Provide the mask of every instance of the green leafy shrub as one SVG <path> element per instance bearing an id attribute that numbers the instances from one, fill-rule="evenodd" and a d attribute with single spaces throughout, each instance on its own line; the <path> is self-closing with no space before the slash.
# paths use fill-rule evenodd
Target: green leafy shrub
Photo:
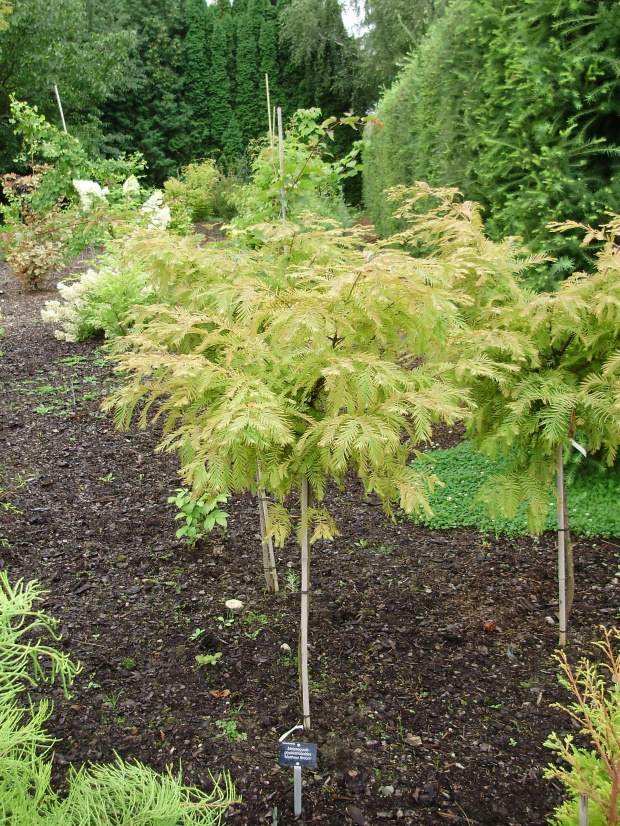
<path id="1" fill-rule="evenodd" d="M 67 654 L 40 640 L 42 636 L 57 638 L 55 632 L 56 622 L 34 607 L 42 597 L 40 586 L 32 582 L 24 584 L 21 580 L 11 587 L 6 571 L 0 573 L 0 821 L 7 826 L 69 826 L 131 824 L 138 826 L 215 826 L 220 823 L 223 812 L 237 798 L 227 774 L 209 795 L 195 788 L 182 786 L 181 775 L 160 775 L 139 762 L 128 764 L 118 758 L 115 764 L 83 767 L 69 773 L 69 793 L 61 799 L 50 786 L 52 740 L 43 727 L 51 712 L 49 702 L 20 704 L 17 698 L 29 688 L 44 682 L 60 680 L 65 690 L 79 671 Z"/>
<path id="2" fill-rule="evenodd" d="M 563 652 L 556 656 L 561 669 L 560 683 L 569 690 L 575 699 L 569 706 L 556 705 L 568 713 L 580 727 L 580 733 L 588 736 L 595 748 L 591 750 L 575 747 L 572 734 L 561 740 L 554 731 L 544 744 L 555 752 L 565 764 L 549 765 L 544 774 L 548 779 L 558 779 L 568 787 L 571 797 L 555 810 L 550 822 L 556 826 L 579 826 L 579 795 L 587 795 L 589 799 L 588 826 L 614 826 L 620 819 L 620 654 L 614 654 L 611 642 L 619 637 L 618 630 L 608 631 L 602 626 L 603 640 L 594 644 L 604 653 L 605 661 L 599 666 L 583 658 L 574 671 Z"/>
<path id="3" fill-rule="evenodd" d="M 240 192 L 238 198 L 239 216 L 232 222 L 235 228 L 246 228 L 256 224 L 276 222 L 279 218 L 284 200 L 288 220 L 299 221 L 302 215 L 307 212 L 334 220 L 343 226 L 350 226 L 355 220 L 344 199 L 342 185 L 347 178 L 356 175 L 360 168 L 361 141 L 355 142 L 350 152 L 343 158 L 334 158 L 328 146 L 334 138 L 334 131 L 338 126 L 347 125 L 355 129 L 364 121 L 349 116 L 339 121 L 334 117 L 319 123 L 321 109 L 297 110 L 287 127 L 284 142 L 284 177 L 280 176 L 278 148 L 273 134 L 257 144 L 252 164 L 252 179 Z"/>
<path id="4" fill-rule="evenodd" d="M 421 515 L 413 518 L 433 529 L 448 529 L 467 526 L 475 527 L 483 533 L 502 534 L 512 536 L 528 534 L 526 504 L 521 502 L 514 518 L 488 516 L 486 504 L 479 499 L 480 491 L 489 479 L 504 472 L 511 463 L 510 457 L 492 459 L 477 450 L 473 442 L 466 441 L 450 449 L 433 451 L 428 454 L 434 472 L 444 484 L 428 495 L 432 516 Z M 567 480 L 571 529 L 582 536 L 620 536 L 620 511 L 617 506 L 620 495 L 620 467 L 608 468 L 602 463 L 590 460 L 579 463 Z M 554 510 L 555 500 L 550 490 L 549 509 L 543 529 L 552 531 L 557 529 L 557 518 Z"/>
<path id="5" fill-rule="evenodd" d="M 192 222 L 200 222 L 215 218 L 229 220 L 235 215 L 235 192 L 236 186 L 233 176 L 225 176 L 218 168 L 214 160 L 209 159 L 200 163 L 192 163 L 183 168 L 181 178 L 177 179 L 173 178 L 166 181 L 164 185 L 167 198 L 174 199 L 180 199 L 187 207 Z"/>
<path id="6" fill-rule="evenodd" d="M 548 222 L 572 219 L 591 224 L 603 222 L 607 212 L 616 209 L 620 195 L 620 171 L 615 124 L 619 113 L 620 78 L 615 68 L 620 40 L 620 6 L 611 0 L 458 0 L 436 19 L 411 56 L 397 81 L 386 93 L 376 110 L 384 128 L 373 128 L 364 157 L 364 196 L 369 215 L 382 234 L 388 235 L 395 227 L 385 191 L 393 186 L 423 180 L 434 186 L 456 186 L 483 206 L 486 231 L 494 240 L 518 234 L 533 253 L 548 251 L 558 261 L 539 265 L 530 277 L 536 287 L 550 288 L 576 268 L 588 266 L 592 259 L 580 245 L 577 233 L 555 236 L 547 228 Z"/>
<path id="7" fill-rule="evenodd" d="M 226 529 L 229 514 L 220 509 L 219 505 L 225 503 L 228 499 L 227 495 L 221 494 L 210 496 L 206 493 L 197 498 L 193 496 L 191 491 L 186 488 L 178 488 L 175 496 L 168 497 L 168 503 L 174 503 L 180 512 L 176 515 L 175 519 L 185 519 L 185 523 L 176 532 L 177 539 L 184 538 L 191 548 L 217 525 L 221 528 Z"/>
<path id="8" fill-rule="evenodd" d="M 55 332 L 56 339 L 68 341 L 80 341 L 102 333 L 108 338 L 124 335 L 128 328 L 126 314 L 133 306 L 153 303 L 156 299 L 155 290 L 148 285 L 149 278 L 144 267 L 137 263 L 120 263 L 110 256 L 94 269 L 90 269 L 76 281 L 58 283 L 62 301 L 47 301 L 41 315 L 43 320 L 59 325 Z"/>

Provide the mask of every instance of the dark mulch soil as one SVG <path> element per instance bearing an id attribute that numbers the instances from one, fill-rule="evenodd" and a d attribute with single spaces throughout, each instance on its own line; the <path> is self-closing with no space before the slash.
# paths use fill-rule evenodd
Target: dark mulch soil
<path id="1" fill-rule="evenodd" d="M 226 538 L 212 537 L 196 552 L 175 540 L 174 508 L 166 502 L 178 483 L 176 457 L 156 454 L 154 432 L 117 433 L 111 417 L 100 413 L 100 401 L 117 380 L 97 351 L 102 342 L 61 343 L 38 317 L 43 301 L 55 297 L 53 284 L 37 294 L 22 295 L 11 278 L 0 296 L 5 330 L 0 361 L 0 466 L 5 490 L 22 478 L 25 484 L 9 496 L 21 515 L 1 514 L 0 535 L 8 540 L 0 555 L 12 578 L 38 578 L 48 591 L 45 609 L 60 620 L 63 646 L 83 667 L 69 700 L 52 688 L 56 706 L 49 726 L 58 739 L 54 775 L 61 784 L 69 764 L 112 760 L 114 751 L 162 769 L 181 760 L 187 782 L 209 786 L 209 772 L 229 771 L 243 801 L 227 813 L 227 824 L 270 823 L 276 805 L 280 824 L 292 824 L 292 771 L 277 767 L 278 736 L 299 721 L 295 652 L 299 598 L 288 585 L 299 574 L 299 554 L 293 542 L 278 554 L 282 593 L 269 597 L 263 592 L 256 506 L 249 496 L 229 501 L 230 523 Z M 567 733 L 571 722 L 551 703 L 569 699 L 557 686 L 554 662 L 556 594 L 554 536 L 508 540 L 482 536 L 470 531 L 433 532 L 405 521 L 390 525 L 376 500 L 367 501 L 354 481 L 329 498 L 342 535 L 314 549 L 311 631 L 312 733 L 319 747 L 318 769 L 305 772 L 305 821 L 344 825 L 357 806 L 370 825 L 392 820 L 405 824 L 539 824 L 561 799 L 561 786 L 541 779 L 551 754 L 542 744 L 552 730 Z M 613 622 L 618 606 L 617 545 L 592 540 L 576 546 L 578 593 L 574 606 L 571 657 L 590 652 L 593 630 L 600 621 Z M 245 613 L 229 622 L 222 603 L 233 596 L 245 601 Z M 197 653 L 222 653 L 216 666 L 197 665 Z M 435 441 L 444 445 L 461 437 L 455 430 L 437 431 Z M 248 739 L 225 738 L 225 726 Z M 485 622 L 494 622 L 496 631 L 484 631 Z"/>

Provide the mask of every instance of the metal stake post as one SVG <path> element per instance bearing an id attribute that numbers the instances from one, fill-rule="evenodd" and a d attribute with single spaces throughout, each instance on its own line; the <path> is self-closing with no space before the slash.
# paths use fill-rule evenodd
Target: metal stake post
<path id="1" fill-rule="evenodd" d="M 302 812 L 302 769 L 300 765 L 294 765 L 294 815 L 296 818 L 300 816 Z"/>

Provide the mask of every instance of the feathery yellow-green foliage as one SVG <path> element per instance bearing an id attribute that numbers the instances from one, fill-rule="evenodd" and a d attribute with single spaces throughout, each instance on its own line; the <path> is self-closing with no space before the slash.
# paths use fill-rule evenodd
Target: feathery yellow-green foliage
<path id="1" fill-rule="evenodd" d="M 0 573 L 0 822 L 6 826 L 108 826 L 122 823 L 137 826 L 217 826 L 225 809 L 238 799 L 228 776 L 224 775 L 210 793 L 182 785 L 181 776 L 175 777 L 170 770 L 162 776 L 140 763 L 125 764 L 119 758 L 114 764 L 86 766 L 70 772 L 68 792 L 61 800 L 50 784 L 52 764 L 50 752 L 54 742 L 43 727 L 51 712 L 48 701 L 21 703 L 16 698 L 30 687 L 60 678 L 66 690 L 79 671 L 67 655 L 40 638 L 49 635 L 56 641 L 55 621 L 34 607 L 42 597 L 40 588 L 35 582 L 10 584 L 6 571 Z"/>
<path id="2" fill-rule="evenodd" d="M 471 407 L 467 420 L 468 433 L 488 455 L 510 455 L 509 471 L 490 480 L 481 493 L 492 515 L 514 516 L 518 503 L 527 500 L 529 526 L 532 531 L 542 530 L 549 503 L 549 487 L 553 482 L 558 444 L 568 449 L 574 436 L 591 452 L 604 451 L 607 462 L 613 464 L 620 441 L 620 249 L 615 240 L 620 228 L 618 216 L 599 231 L 585 227 L 587 244 L 593 239 L 605 241 L 594 275 L 577 273 L 562 283 L 556 293 L 534 294 L 518 283 L 518 273 L 533 260 L 519 258 L 519 248 L 511 238 L 498 245 L 484 238 L 478 213 L 473 205 L 455 203 L 455 190 L 434 191 L 422 186 L 418 194 L 438 199 L 439 205 L 427 216 L 414 217 L 413 228 L 402 234 L 406 243 L 423 243 L 434 249 L 430 260 L 456 270 L 454 282 L 468 298 L 461 306 L 461 327 L 455 326 L 447 348 L 438 347 L 432 355 L 443 363 L 450 362 L 456 384 L 470 392 Z M 412 200 L 400 213 L 405 215 L 416 206 Z M 556 227 L 560 230 L 578 227 L 572 223 Z"/>
<path id="3" fill-rule="evenodd" d="M 397 247 L 366 242 L 360 229 L 349 230 L 304 216 L 304 233 L 297 226 L 260 228 L 264 243 L 257 251 L 229 245 L 201 247 L 189 240 L 159 239 L 137 247 L 136 254 L 144 257 L 167 303 L 137 311 L 134 333 L 121 342 L 117 357 L 129 380 L 107 405 L 116 407 L 117 424 L 126 428 L 140 402 L 139 424 L 145 427 L 152 411 L 165 422 L 162 449 L 179 451 L 184 479 L 198 492 L 256 491 L 257 468 L 261 469 L 261 484 L 280 501 L 307 476 L 319 504 L 323 499 L 328 478 L 342 482 L 349 467 L 354 469 L 368 492 L 379 494 L 389 515 L 396 505 L 409 512 L 426 506 L 425 490 L 436 481 L 431 474 L 412 469 L 408 462 L 416 444 L 429 438 L 434 421 L 456 421 L 465 397 L 440 375 L 417 361 L 434 342 L 444 341 L 456 317 L 456 304 L 448 289 L 450 279 Z M 271 508 L 270 531 L 281 542 L 291 528 L 290 517 L 282 507 Z M 315 538 L 333 535 L 334 526 L 326 511 L 317 507 L 311 513 Z"/>
<path id="4" fill-rule="evenodd" d="M 555 705 L 568 713 L 580 728 L 580 733 L 588 736 L 594 749 L 579 748 L 574 745 L 572 735 L 562 739 L 553 731 L 545 744 L 563 759 L 559 766 L 550 764 L 544 772 L 545 778 L 561 780 L 567 787 L 572 796 L 555 810 L 550 822 L 557 826 L 576 826 L 579 820 L 579 794 L 587 795 L 589 799 L 589 823 L 593 826 L 617 824 L 620 818 L 619 802 L 620 780 L 620 655 L 612 649 L 612 639 L 617 641 L 619 634 L 615 628 L 610 632 L 602 626 L 603 640 L 594 644 L 603 652 L 604 658 L 600 666 L 584 658 L 579 663 L 574 671 L 563 652 L 556 658 L 560 667 L 559 682 L 573 694 L 573 701 L 569 706 Z"/>

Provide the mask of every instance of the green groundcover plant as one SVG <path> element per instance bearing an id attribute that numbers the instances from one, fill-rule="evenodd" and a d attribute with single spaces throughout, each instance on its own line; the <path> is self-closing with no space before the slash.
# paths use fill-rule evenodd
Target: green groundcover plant
<path id="1" fill-rule="evenodd" d="M 53 739 L 45 732 L 44 725 L 52 710 L 47 700 L 23 702 L 23 694 L 42 683 L 60 681 L 66 690 L 80 670 L 66 654 L 54 646 L 56 622 L 34 606 L 43 596 L 37 583 L 19 581 L 11 586 L 6 570 L 0 573 L 0 822 L 8 826 L 117 826 L 122 823 L 137 826 L 217 826 L 226 807 L 237 799 L 228 775 L 224 775 L 210 793 L 182 785 L 180 772 L 160 775 L 139 762 L 125 763 L 119 757 L 114 764 L 85 766 L 70 773 L 68 794 L 61 799 L 50 785 Z"/>
<path id="2" fill-rule="evenodd" d="M 520 503 L 513 519 L 497 513 L 495 517 L 489 515 L 485 504 L 479 498 L 480 492 L 489 479 L 502 474 L 511 461 L 500 456 L 493 459 L 478 450 L 471 441 L 465 441 L 453 448 L 433 451 L 428 455 L 435 473 L 444 484 L 435 488 L 429 495 L 429 504 L 433 515 L 429 517 L 423 513 L 412 518 L 434 529 L 448 529 L 466 526 L 474 527 L 483 533 L 504 534 L 510 536 L 529 534 L 525 502 Z M 620 467 L 608 468 L 600 462 L 574 457 L 575 466 L 569 468 L 567 474 L 567 490 L 571 529 L 577 534 L 585 536 L 620 536 Z M 549 507 L 543 530 L 557 530 L 557 519 L 554 509 L 555 501 L 550 490 Z"/>

